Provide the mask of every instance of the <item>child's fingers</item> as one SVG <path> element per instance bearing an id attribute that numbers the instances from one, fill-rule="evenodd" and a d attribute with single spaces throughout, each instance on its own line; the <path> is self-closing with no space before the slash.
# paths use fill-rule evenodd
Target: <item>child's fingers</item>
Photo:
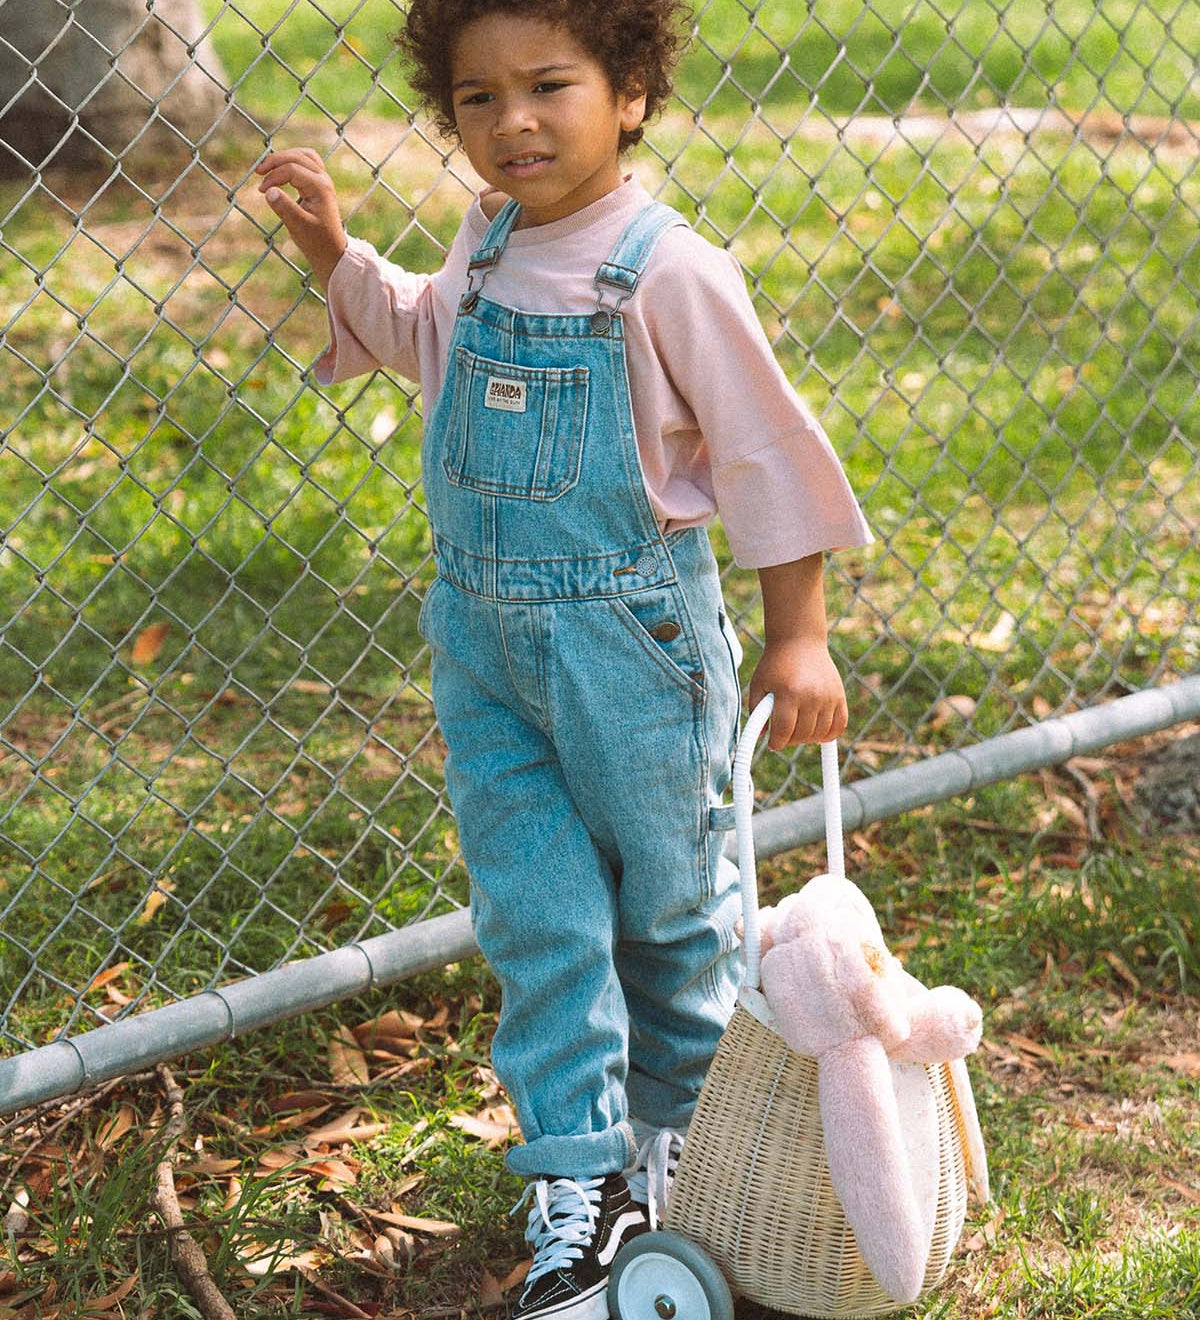
<path id="1" fill-rule="evenodd" d="M 293 237 L 303 246 L 311 240 L 316 240 L 334 225 L 334 219 L 321 213 L 315 213 L 304 199 L 295 199 L 279 188 L 270 188 L 266 195 L 266 200 L 276 214 L 284 223 Z"/>
<path id="2" fill-rule="evenodd" d="M 805 741 L 816 743 L 822 743 L 834 740 L 840 731 L 837 726 L 836 707 L 831 703 L 815 711 L 810 736 Z"/>
<path id="3" fill-rule="evenodd" d="M 775 706 L 772 713 L 768 745 L 773 750 L 781 750 L 788 746 L 828 742 L 839 738 L 848 725 L 848 714 L 844 701 L 828 701 L 804 702 L 783 697 L 777 692 Z"/>
<path id="4" fill-rule="evenodd" d="M 317 172 L 299 163 L 289 162 L 276 167 L 268 173 L 259 185 L 259 191 L 265 193 L 268 189 L 289 185 L 296 188 L 302 199 L 309 197 L 316 197 L 324 193 L 332 192 L 332 183 L 327 174 Z"/>
<path id="5" fill-rule="evenodd" d="M 325 168 L 322 156 L 312 148 L 303 147 L 268 153 L 254 168 L 254 172 L 260 174 L 284 164 L 294 163 L 323 172 Z"/>
<path id="6" fill-rule="evenodd" d="M 290 230 L 312 223 L 313 218 L 301 203 L 278 188 L 270 188 L 266 194 L 266 201 Z"/>
<path id="7" fill-rule="evenodd" d="M 776 691 L 774 706 L 770 717 L 768 745 L 771 750 L 781 750 L 797 740 L 796 733 L 799 714 L 798 702 Z"/>

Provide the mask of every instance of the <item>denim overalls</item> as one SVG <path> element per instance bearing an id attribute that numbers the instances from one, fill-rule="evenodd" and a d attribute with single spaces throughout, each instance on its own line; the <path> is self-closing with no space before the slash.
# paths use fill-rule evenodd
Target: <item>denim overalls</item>
<path id="1" fill-rule="evenodd" d="M 659 236 L 684 218 L 657 202 L 639 212 L 597 273 L 598 307 L 593 315 L 533 315 L 491 302 L 479 292 L 504 250 L 520 208 L 510 201 L 495 218 L 470 265 L 442 389 L 426 426 L 422 467 L 439 571 L 422 607 L 420 627 L 433 652 L 433 700 L 449 752 L 445 772 L 470 878 L 475 935 L 502 988 L 502 1009 L 492 1051 L 494 1068 L 512 1100 L 526 1141 L 507 1156 L 508 1168 L 524 1176 L 595 1176 L 622 1169 L 634 1153 L 629 1115 L 655 1126 L 686 1126 L 736 992 L 736 870 L 720 854 L 729 809 L 718 805 L 729 780 L 740 702 L 732 633 L 726 626 L 715 560 L 703 528 L 662 535 L 645 491 L 630 402 L 620 305 L 631 297 Z"/>

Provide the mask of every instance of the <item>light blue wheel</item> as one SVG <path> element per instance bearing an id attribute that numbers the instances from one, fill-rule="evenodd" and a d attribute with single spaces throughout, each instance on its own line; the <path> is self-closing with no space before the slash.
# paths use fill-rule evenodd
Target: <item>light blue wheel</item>
<path id="1" fill-rule="evenodd" d="M 642 1234 L 624 1246 L 616 1256 L 607 1289 L 612 1320 L 734 1320 L 733 1300 L 728 1284 L 711 1258 L 698 1246 L 675 1232 L 662 1230 Z"/>

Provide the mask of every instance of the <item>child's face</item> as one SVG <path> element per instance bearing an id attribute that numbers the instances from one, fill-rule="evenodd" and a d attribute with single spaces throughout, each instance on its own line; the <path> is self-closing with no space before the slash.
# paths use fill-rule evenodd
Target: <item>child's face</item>
<path id="1" fill-rule="evenodd" d="M 563 218 L 599 199 L 622 183 L 618 157 L 620 132 L 635 129 L 644 116 L 645 96 L 615 93 L 602 66 L 580 45 L 566 28 L 540 20 L 499 13 L 477 19 L 465 28 L 456 43 L 452 60 L 453 100 L 457 128 L 469 160 L 482 179 L 522 203 L 521 225 L 537 225 Z"/>

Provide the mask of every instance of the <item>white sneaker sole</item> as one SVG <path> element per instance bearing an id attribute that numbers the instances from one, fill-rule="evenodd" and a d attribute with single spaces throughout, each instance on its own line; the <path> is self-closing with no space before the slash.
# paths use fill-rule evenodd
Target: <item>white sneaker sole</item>
<path id="1" fill-rule="evenodd" d="M 610 1320 L 610 1312 L 607 1299 L 607 1279 L 572 1299 L 563 1301 L 545 1309 L 523 1313 L 520 1320 Z"/>

